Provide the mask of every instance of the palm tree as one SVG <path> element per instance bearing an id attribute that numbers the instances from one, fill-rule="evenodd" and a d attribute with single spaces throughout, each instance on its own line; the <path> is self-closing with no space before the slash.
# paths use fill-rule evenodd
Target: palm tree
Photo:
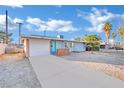
<path id="1" fill-rule="evenodd" d="M 120 27 L 118 30 L 118 34 L 121 39 L 123 39 L 124 37 L 124 27 Z"/>
<path id="2" fill-rule="evenodd" d="M 112 34 L 112 39 L 115 40 L 116 35 L 113 31 Z"/>
<path id="3" fill-rule="evenodd" d="M 122 25 L 118 30 L 118 34 L 121 39 L 121 41 L 124 37 L 124 27 Z M 120 45 L 121 46 L 124 48 L 124 45 L 121 45 L 121 42 Z"/>
<path id="4" fill-rule="evenodd" d="M 103 29 L 105 33 L 106 37 L 107 44 L 109 44 L 110 32 L 112 29 L 112 25 L 108 22 L 107 21 L 104 25 Z"/>
<path id="5" fill-rule="evenodd" d="M 116 35 L 113 31 L 112 33 L 113 45 L 115 48 L 115 39 Z"/>

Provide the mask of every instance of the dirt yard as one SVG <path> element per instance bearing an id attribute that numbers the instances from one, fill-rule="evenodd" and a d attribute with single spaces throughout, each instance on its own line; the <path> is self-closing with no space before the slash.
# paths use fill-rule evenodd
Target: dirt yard
<path id="1" fill-rule="evenodd" d="M 117 52 L 116 51 L 112 53 L 95 52 L 91 53 L 92 52 L 75 53 L 72 53 L 72 54 L 68 56 L 66 56 L 62 57 L 69 60 L 78 61 L 77 63 L 79 63 L 79 64 L 87 66 L 87 67 L 92 69 L 95 70 L 100 71 L 107 74 L 108 75 L 115 77 L 121 80 L 124 80 L 124 52 L 121 51 Z"/>
<path id="2" fill-rule="evenodd" d="M 24 58 L 23 54 L 19 53 L 17 54 L 9 54 L 1 55 L 0 58 L 0 87 L 5 88 L 12 88 L 10 87 L 17 88 L 29 88 L 34 87 L 32 88 L 38 87 L 36 88 L 40 87 L 41 87 L 41 86 L 35 74 L 34 70 L 33 70 L 31 65 L 29 61 L 27 60 L 29 59 Z"/>

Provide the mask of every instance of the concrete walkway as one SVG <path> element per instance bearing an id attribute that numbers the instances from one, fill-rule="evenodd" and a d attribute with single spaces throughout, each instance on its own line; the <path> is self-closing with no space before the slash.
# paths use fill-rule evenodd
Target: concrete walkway
<path id="1" fill-rule="evenodd" d="M 80 88 L 88 87 L 92 88 L 95 87 L 102 88 L 107 87 L 105 88 L 112 87 L 124 87 L 124 81 L 119 80 L 115 78 L 109 76 L 103 73 L 94 71 L 94 70 L 89 69 L 85 67 L 83 67 L 78 64 L 74 62 L 69 61 L 65 59 L 53 56 L 39 56 L 35 57 L 32 57 L 31 56 L 30 61 L 33 67 L 35 72 L 36 72 L 37 77 L 39 80 L 42 86 L 42 87 L 47 88 Z"/>

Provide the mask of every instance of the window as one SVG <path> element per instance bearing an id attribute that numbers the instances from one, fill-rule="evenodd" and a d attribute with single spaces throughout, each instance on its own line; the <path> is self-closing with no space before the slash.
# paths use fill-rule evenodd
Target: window
<path id="1" fill-rule="evenodd" d="M 72 41 L 70 44 L 71 49 L 74 45 L 74 43 Z"/>

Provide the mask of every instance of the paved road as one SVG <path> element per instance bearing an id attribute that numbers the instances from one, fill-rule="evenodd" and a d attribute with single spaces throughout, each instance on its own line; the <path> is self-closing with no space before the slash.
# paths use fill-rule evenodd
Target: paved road
<path id="1" fill-rule="evenodd" d="M 92 88 L 95 87 L 102 88 L 107 87 L 105 88 L 112 87 L 124 87 L 124 82 L 115 78 L 109 76 L 103 73 L 94 71 L 94 70 L 89 69 L 85 67 L 83 67 L 76 63 L 62 58 L 60 58 L 53 56 L 39 56 L 35 57 L 32 57 L 31 56 L 30 61 L 39 80 L 42 85 L 42 87 L 49 88 L 81 88 L 88 87 Z"/>

